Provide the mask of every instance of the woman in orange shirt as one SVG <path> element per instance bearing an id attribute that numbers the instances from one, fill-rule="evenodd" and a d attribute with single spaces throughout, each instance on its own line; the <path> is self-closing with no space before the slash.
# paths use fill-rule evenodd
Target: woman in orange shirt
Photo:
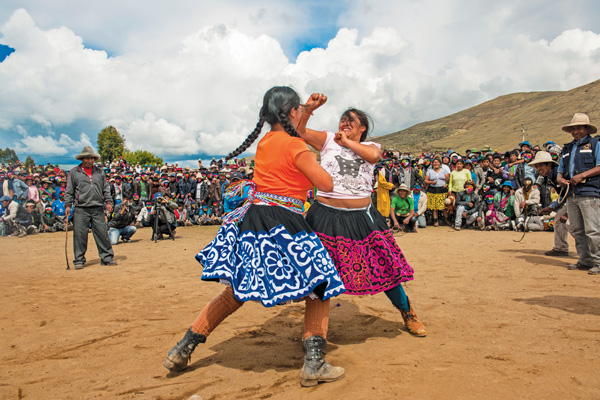
<path id="1" fill-rule="evenodd" d="M 266 308 L 290 301 L 305 299 L 306 305 L 303 342 L 305 349 L 304 365 L 300 376 L 302 386 L 314 386 L 321 382 L 331 382 L 344 377 L 344 368 L 332 366 L 323 359 L 329 316 L 329 298 L 345 291 L 344 286 L 327 251 L 302 216 L 302 207 L 308 191 L 314 186 L 319 190 L 329 191 L 333 188 L 332 178 L 320 165 L 296 130 L 302 118 L 302 106 L 296 92 L 288 87 L 274 87 L 265 94 L 257 126 L 240 147 L 228 155 L 227 159 L 236 157 L 248 148 L 257 138 L 266 121 L 272 128 L 259 143 L 257 148 L 253 183 L 244 205 L 227 215 L 215 239 L 195 257 L 203 266 L 202 280 L 222 282 L 227 286 L 222 294 L 206 305 L 180 342 L 168 354 L 163 365 L 170 370 L 180 370 L 185 368 L 196 345 L 205 342 L 207 337 L 218 324 L 249 300 L 260 301 Z"/>

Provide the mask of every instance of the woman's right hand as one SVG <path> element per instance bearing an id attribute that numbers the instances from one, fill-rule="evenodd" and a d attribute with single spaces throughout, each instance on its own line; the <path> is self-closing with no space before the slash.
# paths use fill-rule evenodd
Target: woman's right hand
<path id="1" fill-rule="evenodd" d="M 304 107 L 311 115 L 314 110 L 315 110 L 321 106 L 326 103 L 328 97 L 321 93 L 313 93 L 304 105 Z"/>

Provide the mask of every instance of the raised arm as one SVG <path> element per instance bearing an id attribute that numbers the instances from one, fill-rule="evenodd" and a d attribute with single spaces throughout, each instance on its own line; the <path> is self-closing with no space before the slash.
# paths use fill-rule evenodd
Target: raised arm
<path id="1" fill-rule="evenodd" d="M 313 93 L 302 107 L 302 113 L 301 118 L 296 129 L 304 141 L 317 150 L 321 150 L 328 135 L 323 131 L 319 131 L 306 128 L 307 123 L 313 112 L 327 101 L 327 97 L 325 95 L 318 93 Z"/>

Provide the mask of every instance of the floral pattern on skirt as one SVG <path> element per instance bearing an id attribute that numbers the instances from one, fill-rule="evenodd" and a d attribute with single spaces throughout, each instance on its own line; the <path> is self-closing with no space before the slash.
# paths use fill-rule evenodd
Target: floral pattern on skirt
<path id="1" fill-rule="evenodd" d="M 427 192 L 427 209 L 432 210 L 444 210 L 446 206 L 445 201 L 447 197 L 448 193 L 435 193 Z"/>
<path id="2" fill-rule="evenodd" d="M 385 231 L 373 231 L 365 240 L 354 240 L 343 237 L 330 237 L 323 234 L 317 233 L 323 244 L 327 249 L 337 268 L 348 294 L 357 295 L 373 295 L 393 288 L 402 282 L 412 280 L 414 271 L 407 261 L 397 244 L 391 230 Z"/>
<path id="3" fill-rule="evenodd" d="M 226 280 L 230 282 L 236 298 L 242 301 L 260 301 L 264 306 L 269 307 L 285 302 L 305 297 L 315 290 L 324 300 L 346 291 L 330 257 L 314 232 L 301 231 L 292 236 L 283 225 L 278 225 L 267 231 L 254 232 L 250 230 L 241 232 L 238 224 L 226 224 L 220 228 L 214 240 L 195 257 L 204 266 L 201 280 Z"/>

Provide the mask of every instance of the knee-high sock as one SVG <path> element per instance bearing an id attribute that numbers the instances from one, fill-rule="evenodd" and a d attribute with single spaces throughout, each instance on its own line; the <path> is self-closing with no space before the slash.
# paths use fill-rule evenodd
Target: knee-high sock
<path id="1" fill-rule="evenodd" d="M 236 299 L 235 298 L 231 287 L 227 287 L 221 294 L 206 305 L 194 322 L 191 327 L 191 331 L 207 336 L 226 318 L 240 308 L 244 303 Z"/>
<path id="2" fill-rule="evenodd" d="M 312 299 L 308 298 L 305 300 L 306 304 L 304 323 L 304 339 L 317 335 L 326 339 L 328 327 L 330 306 L 330 299 L 323 301 L 319 299 Z"/>
<path id="3" fill-rule="evenodd" d="M 396 307 L 402 311 L 409 311 L 410 309 L 408 299 L 406 294 L 401 284 L 400 284 L 395 287 L 384 292 L 395 307 Z"/>

